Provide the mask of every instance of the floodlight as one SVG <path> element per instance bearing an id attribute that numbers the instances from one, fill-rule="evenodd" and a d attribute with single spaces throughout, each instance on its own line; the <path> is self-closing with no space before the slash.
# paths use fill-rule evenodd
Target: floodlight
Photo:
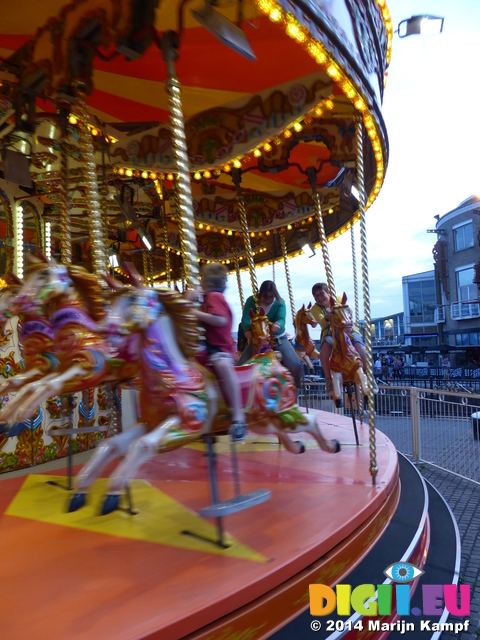
<path id="1" fill-rule="evenodd" d="M 418 15 L 404 20 L 399 23 L 397 32 L 400 38 L 403 38 L 412 35 L 439 35 L 443 30 L 444 19 L 445 18 L 431 15 Z"/>
<path id="2" fill-rule="evenodd" d="M 153 245 L 153 241 L 149 233 L 146 233 L 140 226 L 137 230 L 140 237 L 143 243 L 149 252 L 152 249 Z"/>
<path id="3" fill-rule="evenodd" d="M 306 255 L 310 258 L 316 255 L 315 249 L 311 243 L 305 242 L 300 241 L 300 245 L 301 249 L 305 255 Z"/>
<path id="4" fill-rule="evenodd" d="M 243 31 L 224 16 L 213 9 L 209 1 L 210 0 L 206 0 L 205 5 L 201 10 L 192 10 L 192 14 L 196 20 L 221 42 L 236 52 L 250 60 L 256 60 L 256 57 Z"/>

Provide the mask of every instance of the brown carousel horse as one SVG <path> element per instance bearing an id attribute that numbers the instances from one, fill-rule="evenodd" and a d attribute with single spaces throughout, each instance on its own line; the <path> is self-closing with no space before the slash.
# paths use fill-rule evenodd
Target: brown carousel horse
<path id="1" fill-rule="evenodd" d="M 261 355 L 269 351 L 273 350 L 274 344 L 274 337 L 271 330 L 272 323 L 265 313 L 263 308 L 261 306 L 257 315 L 250 309 L 249 314 L 251 321 L 252 343 L 252 356 Z M 279 359 L 282 357 L 278 354 Z"/>
<path id="2" fill-rule="evenodd" d="M 311 372 L 313 370 L 312 359 L 319 360 L 320 354 L 316 348 L 314 341 L 309 337 L 308 326 L 317 327 L 317 323 L 311 312 L 311 302 L 308 307 L 302 306 L 296 314 L 295 325 L 296 334 L 291 343 L 298 356 L 308 367 Z"/>
<path id="3" fill-rule="evenodd" d="M 330 296 L 330 309 L 327 313 L 332 330 L 333 346 L 330 362 L 335 404 L 338 409 L 342 406 L 343 383 L 352 383 L 360 385 L 364 396 L 368 396 L 367 379 L 362 367 L 362 362 L 349 337 L 353 327 L 353 323 L 350 309 L 346 303 L 348 298 L 344 292 L 341 303 L 337 303 L 334 298 Z"/>

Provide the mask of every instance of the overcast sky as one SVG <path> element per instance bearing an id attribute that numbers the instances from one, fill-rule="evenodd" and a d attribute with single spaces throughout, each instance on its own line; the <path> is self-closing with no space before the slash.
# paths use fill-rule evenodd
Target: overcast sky
<path id="1" fill-rule="evenodd" d="M 435 226 L 434 214 L 443 214 L 453 209 L 462 201 L 479 191 L 480 107 L 479 58 L 480 26 L 480 0 L 387 0 L 395 30 L 401 19 L 427 13 L 445 17 L 444 30 L 440 36 L 416 36 L 400 39 L 395 34 L 383 108 L 390 144 L 390 157 L 383 188 L 375 203 L 367 212 L 367 234 L 372 317 L 386 316 L 403 310 L 401 280 L 403 276 L 433 269 L 432 248 L 436 236 L 425 232 Z M 289 261 L 296 308 L 311 300 L 311 285 L 318 281 L 326 281 L 321 251 L 313 258 L 300 257 Z M 337 293 L 345 290 L 353 304 L 353 287 L 350 232 L 328 244 Z M 287 331 L 293 331 L 283 264 L 276 264 L 276 283 L 281 295 L 287 302 Z M 227 297 L 234 311 L 236 328 L 241 316 L 241 312 L 236 279 L 234 275 L 229 277 Z M 257 269 L 258 283 L 272 278 L 272 268 Z M 249 274 L 242 273 L 244 296 L 252 295 Z M 361 272 L 358 223 L 355 228 L 359 279 Z"/>

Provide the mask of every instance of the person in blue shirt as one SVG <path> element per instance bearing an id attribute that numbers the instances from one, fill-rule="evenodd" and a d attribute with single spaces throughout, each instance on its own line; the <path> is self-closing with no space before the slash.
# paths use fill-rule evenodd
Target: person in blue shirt
<path id="1" fill-rule="evenodd" d="M 282 363 L 291 373 L 293 377 L 297 388 L 301 388 L 303 373 L 303 368 L 302 364 L 290 342 L 287 338 L 285 330 L 286 310 L 285 301 L 281 298 L 274 282 L 266 279 L 261 285 L 259 291 L 259 304 L 264 310 L 267 316 L 273 324 L 272 331 L 275 337 L 275 350 L 280 352 L 282 356 Z M 239 359 L 238 365 L 242 365 L 252 357 L 252 342 L 251 322 L 249 312 L 251 308 L 255 314 L 255 303 L 253 295 L 246 299 L 241 322 L 245 335 L 249 342 Z"/>

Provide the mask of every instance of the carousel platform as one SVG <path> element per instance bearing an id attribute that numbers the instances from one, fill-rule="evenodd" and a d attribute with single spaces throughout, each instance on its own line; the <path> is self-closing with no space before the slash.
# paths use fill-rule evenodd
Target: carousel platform
<path id="1" fill-rule="evenodd" d="M 269 488 L 273 495 L 268 502 L 225 518 L 226 548 L 217 545 L 216 522 L 201 518 L 198 511 L 210 503 L 204 444 L 199 444 L 155 457 L 142 467 L 132 486 L 134 516 L 123 510 L 104 517 L 97 515 L 107 479 L 98 479 L 88 505 L 77 513 L 65 513 L 69 495 L 62 487 L 49 485 L 48 480 L 66 481 L 65 474 L 35 474 L 0 482 L 0 545 L 3 551 L 0 572 L 3 611 L 2 628 L 5 637 L 58 640 L 70 639 L 109 640 L 198 638 L 204 640 L 267 638 L 309 607 L 308 585 L 315 582 L 331 585 L 340 581 L 356 567 L 380 538 L 395 512 L 399 498 L 398 460 L 394 446 L 382 433 L 377 434 L 378 483 L 373 487 L 369 471 L 368 426 L 359 426 L 360 446 L 356 447 L 351 419 L 318 411 L 324 434 L 341 442 L 342 451 L 332 456 L 323 452 L 305 436 L 306 452 L 293 456 L 272 440 L 250 436 L 246 443 L 237 447 L 243 492 Z M 221 500 L 234 496 L 234 482 L 229 445 L 219 439 L 216 446 Z"/>

